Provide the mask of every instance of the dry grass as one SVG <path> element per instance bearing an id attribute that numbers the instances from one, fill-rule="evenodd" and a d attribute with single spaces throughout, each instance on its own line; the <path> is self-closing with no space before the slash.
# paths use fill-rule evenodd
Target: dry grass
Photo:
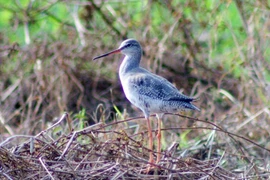
<path id="1" fill-rule="evenodd" d="M 269 109 L 257 94 L 264 89 L 254 84 L 247 84 L 229 75 L 223 76 L 220 71 L 207 69 L 202 63 L 193 64 L 195 71 L 185 72 L 186 63 L 177 61 L 178 57 L 169 57 L 170 61 L 165 62 L 160 74 L 192 94 L 200 95 L 200 100 L 195 104 L 203 110 L 189 115 L 197 119 L 167 115 L 163 122 L 163 157 L 161 163 L 156 166 L 156 170 L 147 174 L 143 171 L 147 165 L 148 156 L 147 141 L 147 134 L 143 118 L 133 119 L 129 124 L 127 117 L 134 117 L 140 111 L 132 106 L 126 100 L 115 75 L 119 60 L 104 64 L 102 61 L 94 63 L 90 61 L 93 48 L 89 47 L 81 50 L 69 44 L 62 44 L 58 43 L 44 44 L 34 48 L 22 49 L 18 46 L 16 54 L 11 54 L 12 58 L 19 58 L 10 72 L 3 74 L 1 100 L 1 157 L 1 178 L 12 179 L 22 177 L 30 179 L 44 178 L 59 179 L 111 178 L 119 179 L 124 178 L 145 179 L 154 178 L 217 179 L 222 176 L 226 179 L 242 179 L 263 178 L 269 176 L 268 170 L 270 157 L 269 148 Z M 73 129 L 65 125 L 66 114 L 60 119 L 61 123 L 52 125 L 63 112 L 69 110 Z M 82 121 L 77 116 L 80 109 L 87 107 Z M 35 67 L 27 72 L 19 68 L 26 63 L 30 66 Z M 12 74 L 18 77 L 14 82 L 10 78 Z M 74 64 L 73 58 L 81 59 Z M 104 104 L 97 108 L 98 103 Z M 41 66 L 37 67 L 40 62 Z"/>

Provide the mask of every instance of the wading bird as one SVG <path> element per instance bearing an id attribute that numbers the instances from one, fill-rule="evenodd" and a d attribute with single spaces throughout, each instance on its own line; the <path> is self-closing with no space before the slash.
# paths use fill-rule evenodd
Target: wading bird
<path id="1" fill-rule="evenodd" d="M 147 121 L 149 141 L 149 146 L 150 152 L 149 159 L 150 167 L 154 162 L 153 151 L 153 142 L 152 131 L 150 122 L 149 117 L 151 113 L 155 113 L 157 117 L 158 121 L 158 131 L 157 136 L 158 140 L 157 149 L 157 156 L 156 163 L 160 162 L 161 154 L 161 119 L 164 113 L 176 113 L 181 110 L 196 110 L 200 111 L 201 110 L 191 103 L 196 100 L 195 98 L 186 96 L 181 93 L 167 80 L 160 76 L 154 74 L 141 67 L 140 68 L 140 64 L 142 53 L 142 49 L 138 41 L 131 39 L 127 39 L 121 43 L 119 48 L 108 53 L 96 57 L 92 60 L 95 60 L 112 54 L 121 53 L 125 55 L 123 61 L 120 66 L 119 73 L 121 83 L 125 94 L 128 100 L 134 105 L 142 110 Z"/>

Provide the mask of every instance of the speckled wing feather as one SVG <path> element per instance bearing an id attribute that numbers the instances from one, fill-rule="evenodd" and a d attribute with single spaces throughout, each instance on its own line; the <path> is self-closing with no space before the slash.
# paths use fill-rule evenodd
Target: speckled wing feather
<path id="1" fill-rule="evenodd" d="M 147 73 L 144 71 L 145 72 L 133 74 L 131 79 L 129 83 L 132 84 L 133 88 L 137 89 L 139 94 L 145 96 L 147 96 L 152 99 L 159 99 L 165 101 L 183 101 L 188 103 L 194 100 L 194 98 L 189 97 L 182 94 L 178 91 L 178 89 L 173 86 L 169 81 L 164 78 L 160 76 L 158 76 L 147 71 Z"/>

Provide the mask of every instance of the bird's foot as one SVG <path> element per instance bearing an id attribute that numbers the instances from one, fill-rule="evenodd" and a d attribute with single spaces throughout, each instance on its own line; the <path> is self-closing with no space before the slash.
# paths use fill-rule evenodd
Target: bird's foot
<path id="1" fill-rule="evenodd" d="M 144 172 L 147 174 L 149 174 L 150 171 L 154 169 L 154 166 L 148 164 L 146 170 Z"/>
<path id="2" fill-rule="evenodd" d="M 154 163 L 154 159 L 152 158 L 150 158 L 147 165 L 146 169 L 143 171 L 147 174 L 152 170 L 155 168 Z"/>

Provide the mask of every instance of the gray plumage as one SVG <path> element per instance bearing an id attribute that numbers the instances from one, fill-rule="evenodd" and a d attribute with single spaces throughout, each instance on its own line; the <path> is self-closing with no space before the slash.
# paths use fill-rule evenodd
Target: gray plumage
<path id="1" fill-rule="evenodd" d="M 169 112 L 174 113 L 181 110 L 200 110 L 196 106 L 191 103 L 196 99 L 182 94 L 167 80 L 160 76 L 154 74 L 141 67 L 140 68 L 140 63 L 142 52 L 141 46 L 135 39 L 129 39 L 122 42 L 119 48 L 113 51 L 97 57 L 93 59 L 95 59 L 116 53 L 121 53 L 125 55 L 125 57 L 122 62 L 119 70 L 119 74 L 122 86 L 125 94 L 128 100 L 143 111 L 146 118 L 152 113 L 160 114 Z"/>

